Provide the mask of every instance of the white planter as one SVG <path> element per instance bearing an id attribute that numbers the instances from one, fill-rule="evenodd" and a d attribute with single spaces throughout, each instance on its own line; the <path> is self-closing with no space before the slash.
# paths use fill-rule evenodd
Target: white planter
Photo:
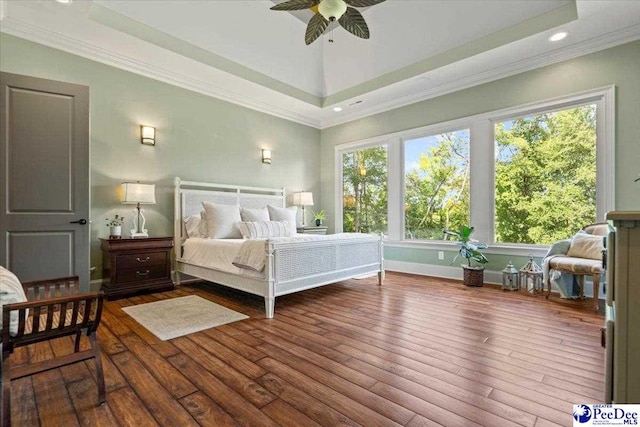
<path id="1" fill-rule="evenodd" d="M 116 237 L 116 238 L 121 236 L 122 231 L 122 227 L 120 226 L 111 226 L 110 229 L 110 238 Z"/>

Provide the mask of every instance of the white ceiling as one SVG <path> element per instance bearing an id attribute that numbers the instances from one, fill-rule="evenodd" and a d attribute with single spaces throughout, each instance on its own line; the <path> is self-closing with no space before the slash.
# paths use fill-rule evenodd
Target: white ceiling
<path id="1" fill-rule="evenodd" d="M 265 0 L 175 1 L 76 0 L 66 5 L 49 0 L 0 0 L 0 30 L 95 60 L 318 128 L 326 127 L 619 44 L 640 38 L 640 1 L 552 0 L 456 0 L 390 0 L 362 11 L 371 31 L 370 40 L 356 38 L 339 27 L 334 30 L 334 43 L 329 43 L 326 35 L 309 46 L 304 45 L 305 22 L 313 15 L 311 11 L 292 13 L 268 10 L 274 2 Z M 569 31 L 568 38 L 553 44 L 546 39 L 557 30 Z M 332 110 L 339 105 L 345 109 L 338 114 Z"/>

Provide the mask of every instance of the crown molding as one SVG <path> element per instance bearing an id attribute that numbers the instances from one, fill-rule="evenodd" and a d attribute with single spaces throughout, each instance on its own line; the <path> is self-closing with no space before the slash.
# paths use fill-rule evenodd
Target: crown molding
<path id="1" fill-rule="evenodd" d="M 585 55 L 640 39 L 640 25 L 635 25 L 575 44 L 563 49 L 559 49 L 552 53 L 542 54 L 509 64 L 493 68 L 478 74 L 446 83 L 380 104 L 368 108 L 364 108 L 357 112 L 347 114 L 321 121 L 320 129 L 324 129 L 395 109 L 405 106 L 497 80 Z"/>
<path id="2" fill-rule="evenodd" d="M 201 80 L 192 78 L 184 74 L 171 71 L 69 36 L 10 16 L 3 16 L 1 32 L 41 44 L 124 70 L 225 101 L 273 116 L 322 130 L 328 128 L 440 96 L 574 58 L 640 39 L 640 25 L 632 26 L 594 38 L 548 53 L 542 54 L 509 64 L 493 68 L 478 74 L 436 86 L 366 108 L 364 107 L 356 112 L 344 114 L 326 119 L 319 119 L 309 114 L 304 114 L 250 97 Z M 1 7 L 5 0 L 0 0 Z"/>
<path id="3" fill-rule="evenodd" d="M 57 49 L 98 62 L 176 86 L 229 102 L 244 107 L 315 128 L 319 128 L 320 121 L 311 117 L 231 91 L 207 82 L 202 81 L 129 57 L 104 48 L 66 35 L 62 33 L 38 26 L 7 15 L 2 21 L 1 32 Z"/>

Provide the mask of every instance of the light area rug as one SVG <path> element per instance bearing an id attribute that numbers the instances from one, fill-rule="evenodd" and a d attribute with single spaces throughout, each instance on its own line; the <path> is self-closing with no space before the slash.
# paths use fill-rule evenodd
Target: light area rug
<path id="1" fill-rule="evenodd" d="M 247 316 L 197 296 L 192 295 L 183 297 L 175 298 L 132 306 L 122 308 L 125 312 L 160 339 L 164 341 L 192 333 L 248 318 Z"/>

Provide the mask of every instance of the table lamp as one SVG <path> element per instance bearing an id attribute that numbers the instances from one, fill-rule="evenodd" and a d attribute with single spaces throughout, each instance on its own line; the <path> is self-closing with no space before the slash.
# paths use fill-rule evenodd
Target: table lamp
<path id="1" fill-rule="evenodd" d="M 155 184 L 142 184 L 137 182 L 135 183 L 122 183 L 122 204 L 136 204 L 136 215 L 133 219 L 133 224 L 134 228 L 131 231 L 131 237 L 148 237 L 148 232 L 145 228 L 145 218 L 143 214 L 143 210 L 140 207 L 141 204 L 155 204 Z"/>

